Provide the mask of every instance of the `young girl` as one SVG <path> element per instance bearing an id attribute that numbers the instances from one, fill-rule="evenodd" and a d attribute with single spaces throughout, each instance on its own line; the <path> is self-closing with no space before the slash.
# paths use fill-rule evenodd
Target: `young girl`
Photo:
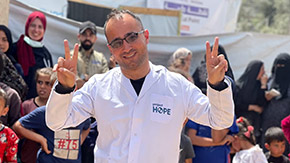
<path id="1" fill-rule="evenodd" d="M 18 148 L 17 145 L 18 141 L 18 137 L 16 135 L 13 131 L 13 130 L 3 125 L 0 120 L 0 162 L 3 163 L 1 162 L 17 163 L 17 152 Z M 1 88 L 0 89 L 0 116 L 6 115 L 9 109 L 7 105 L 7 95 L 5 91 Z"/>
<path id="2" fill-rule="evenodd" d="M 242 117 L 241 116 L 238 120 L 237 118 L 237 124 L 239 128 L 239 132 L 236 136 L 235 134 L 235 139 L 232 143 L 232 147 L 233 149 L 236 153 L 233 159 L 233 163 L 267 163 L 267 160 L 261 148 L 257 145 L 256 144 L 254 133 L 254 129 L 246 118 Z"/>

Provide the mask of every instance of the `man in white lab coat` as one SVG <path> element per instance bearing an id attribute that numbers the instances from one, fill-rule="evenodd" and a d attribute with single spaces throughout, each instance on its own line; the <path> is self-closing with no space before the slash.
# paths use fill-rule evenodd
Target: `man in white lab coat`
<path id="1" fill-rule="evenodd" d="M 79 90 L 75 92 L 75 85 L 78 45 L 74 46 L 74 56 L 70 57 L 68 42 L 64 40 L 65 46 L 65 58 L 58 58 L 58 64 L 53 68 L 57 71 L 58 81 L 53 90 L 47 105 L 46 118 L 47 125 L 53 130 L 57 130 L 78 125 L 90 116 L 95 117 L 98 124 L 99 135 L 95 149 L 95 163 L 124 163 L 128 162 L 149 163 L 178 163 L 180 134 L 184 120 L 188 118 L 198 123 L 210 126 L 215 129 L 223 129 L 232 125 L 234 114 L 232 92 L 229 80 L 224 76 L 227 69 L 227 62 L 222 55 L 218 56 L 218 37 L 215 42 L 212 52 L 208 41 L 206 45 L 208 82 L 208 97 L 202 94 L 198 88 L 180 75 L 169 71 L 162 66 L 157 66 L 149 62 L 147 46 L 149 39 L 149 32 L 143 26 L 139 18 L 129 11 L 125 10 L 113 10 L 106 22 L 104 28 L 110 52 L 114 56 L 120 67 L 115 68 L 104 74 L 95 75 Z"/>

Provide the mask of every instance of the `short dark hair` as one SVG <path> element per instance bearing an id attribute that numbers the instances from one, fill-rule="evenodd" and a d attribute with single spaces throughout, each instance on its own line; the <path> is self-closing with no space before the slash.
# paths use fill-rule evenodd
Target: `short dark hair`
<path id="1" fill-rule="evenodd" d="M 107 24 L 108 23 L 110 19 L 114 18 L 119 19 L 124 17 L 121 15 L 128 14 L 130 15 L 140 23 L 142 30 L 144 29 L 143 25 L 140 18 L 132 12 L 128 10 L 118 9 L 112 9 L 111 14 L 110 12 L 107 16 L 107 18 L 104 25 L 104 33 L 107 38 L 106 30 Z"/>
<path id="2" fill-rule="evenodd" d="M 265 141 L 268 145 L 269 144 L 274 141 L 283 142 L 281 141 L 286 141 L 286 139 L 283 132 L 281 128 L 277 127 L 270 127 L 270 128 L 266 130 L 265 137 Z"/>
<path id="3" fill-rule="evenodd" d="M 2 98 L 4 101 L 4 107 L 7 107 L 7 102 L 8 98 L 7 94 L 4 89 L 3 90 L 0 86 L 0 100 Z"/>

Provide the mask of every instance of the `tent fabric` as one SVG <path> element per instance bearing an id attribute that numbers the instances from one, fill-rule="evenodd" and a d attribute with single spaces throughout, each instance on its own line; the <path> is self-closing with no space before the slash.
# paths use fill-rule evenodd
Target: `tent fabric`
<path id="1" fill-rule="evenodd" d="M 262 60 L 265 64 L 266 71 L 269 75 L 271 67 L 275 57 L 280 53 L 285 52 L 290 52 L 290 36 L 263 34 L 242 32 L 240 33 L 234 33 L 215 35 L 195 36 L 197 37 L 187 36 L 150 36 L 149 44 L 148 45 L 149 57 L 152 63 L 159 64 L 167 66 L 167 63 L 170 57 L 176 49 L 183 47 L 187 48 L 193 52 L 191 71 L 192 73 L 203 58 L 205 53 L 205 43 L 208 39 L 212 45 L 215 37 L 218 36 L 220 39 L 220 43 L 224 46 L 231 64 L 236 79 L 239 78 L 250 61 L 256 59 Z M 55 64 L 59 56 L 64 56 L 63 40 L 66 39 L 69 41 L 70 48 L 73 48 L 74 44 L 78 42 L 77 37 L 80 22 L 75 21 L 47 13 L 45 13 L 47 20 L 47 29 L 43 41 L 45 45 L 52 54 L 54 63 Z M 24 28 L 27 17 L 30 13 L 38 9 L 26 5 L 15 0 L 10 0 L 9 27 L 12 32 L 13 40 L 17 41 L 20 35 L 24 33 Z M 108 60 L 110 56 L 110 53 L 107 47 L 107 43 L 104 35 L 103 28 L 98 27 L 98 39 L 94 47 L 98 51 L 103 52 Z"/>

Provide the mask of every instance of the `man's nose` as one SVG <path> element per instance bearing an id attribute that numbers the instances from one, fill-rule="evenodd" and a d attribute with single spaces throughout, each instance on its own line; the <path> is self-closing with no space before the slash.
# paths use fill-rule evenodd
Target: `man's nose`
<path id="1" fill-rule="evenodd" d="M 123 48 L 124 50 L 128 50 L 129 49 L 130 51 L 131 47 L 131 44 L 129 43 L 125 40 L 123 40 Z"/>

